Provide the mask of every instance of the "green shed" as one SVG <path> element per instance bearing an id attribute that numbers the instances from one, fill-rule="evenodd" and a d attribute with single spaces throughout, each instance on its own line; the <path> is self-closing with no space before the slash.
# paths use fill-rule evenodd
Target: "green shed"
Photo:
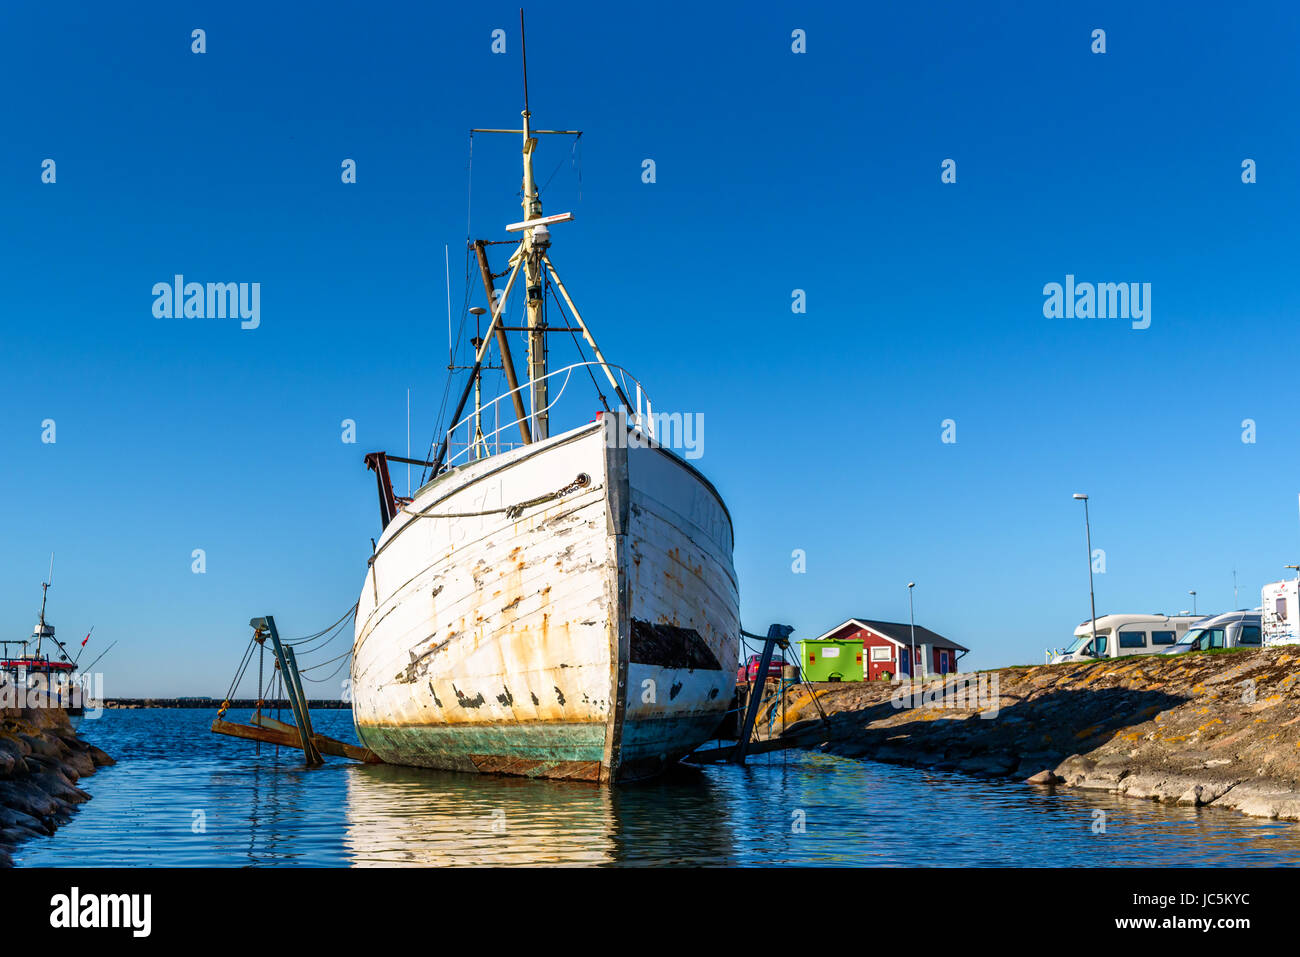
<path id="1" fill-rule="evenodd" d="M 863 642 L 859 639 L 854 640 L 809 639 L 800 641 L 802 673 L 806 681 L 864 681 L 863 656 Z"/>

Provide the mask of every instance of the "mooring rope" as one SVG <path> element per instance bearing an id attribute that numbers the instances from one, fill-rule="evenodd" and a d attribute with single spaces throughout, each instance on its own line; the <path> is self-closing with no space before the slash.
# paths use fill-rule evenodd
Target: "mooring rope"
<path id="1" fill-rule="evenodd" d="M 525 510 L 533 506 L 564 497 L 572 492 L 590 486 L 591 480 L 587 473 L 580 473 L 573 482 L 554 491 L 513 505 L 474 512 L 432 514 L 428 511 L 414 512 L 403 506 L 401 511 L 415 518 L 447 519 L 480 517 L 503 513 L 511 520 L 519 518 Z M 600 486 L 592 486 L 593 491 Z"/>
<path id="2" fill-rule="evenodd" d="M 218 718 L 222 717 L 228 708 L 236 690 L 251 660 L 254 647 L 256 643 L 255 639 L 250 639 L 249 644 L 221 707 L 218 713 Z"/>
<path id="3" fill-rule="evenodd" d="M 312 678 L 307 676 L 305 672 L 314 669 L 304 669 L 299 673 L 304 681 L 315 683 L 322 683 L 330 681 L 336 677 L 343 669 L 347 664 L 347 660 L 342 660 L 330 675 L 323 678 Z M 349 651 L 329 661 L 313 666 L 313 668 L 318 668 L 340 659 L 348 659 L 351 655 L 351 648 Z"/>
<path id="4" fill-rule="evenodd" d="M 298 669 L 301 674 L 318 669 L 348 656 L 352 653 L 350 647 L 349 650 L 335 657 L 309 667 Z"/>
<path id="5" fill-rule="evenodd" d="M 326 647 L 343 632 L 349 620 L 354 619 L 359 603 L 354 603 L 340 618 L 324 629 L 312 635 L 290 641 L 283 641 L 284 645 L 301 646 L 325 637 L 325 640 L 310 650 L 298 648 L 298 653 L 315 653 Z M 255 647 L 265 651 L 265 644 L 258 641 L 256 635 L 251 638 L 218 713 L 219 718 L 224 716 L 244 679 L 253 658 Z M 258 657 L 259 665 L 257 699 L 259 706 L 265 702 L 267 692 L 278 676 L 279 666 L 277 662 L 270 681 L 264 686 L 263 656 Z M 351 654 L 351 647 L 343 654 L 299 671 L 309 671 L 332 663 Z M 305 679 L 321 682 L 330 679 Z M 330 677 L 338 673 L 341 666 Z"/>
<path id="6" fill-rule="evenodd" d="M 316 653 L 328 647 L 337 638 L 346 632 L 350 623 L 354 621 L 356 606 L 354 606 L 347 615 L 333 626 L 333 631 L 322 639 L 318 636 L 309 641 L 314 645 L 309 648 L 305 646 L 306 638 L 302 641 L 290 643 L 294 645 L 296 655 L 308 655 Z"/>
<path id="7" fill-rule="evenodd" d="M 309 642 L 324 635 L 339 626 L 355 613 L 359 603 L 354 603 L 342 616 L 333 623 L 315 634 L 291 640 L 286 640 L 282 643 L 295 646 Z"/>

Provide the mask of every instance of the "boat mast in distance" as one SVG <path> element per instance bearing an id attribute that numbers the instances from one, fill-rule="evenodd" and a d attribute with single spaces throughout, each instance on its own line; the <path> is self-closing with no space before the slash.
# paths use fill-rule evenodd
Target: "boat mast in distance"
<path id="1" fill-rule="evenodd" d="M 51 554 L 49 574 L 46 581 L 42 583 L 42 602 L 37 625 L 34 635 L 36 639 L 36 657 L 40 658 L 42 647 L 43 639 L 48 636 L 52 638 L 54 633 L 53 629 L 47 626 L 45 618 L 48 590 L 52 583 L 52 577 L 53 553 Z"/>

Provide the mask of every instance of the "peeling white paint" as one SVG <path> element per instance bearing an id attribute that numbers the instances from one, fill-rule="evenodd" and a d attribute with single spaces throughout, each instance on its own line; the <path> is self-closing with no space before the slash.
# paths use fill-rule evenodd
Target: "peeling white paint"
<path id="1" fill-rule="evenodd" d="M 653 707 L 645 706 L 629 680 L 625 723 L 686 718 L 675 753 L 700 744 L 698 726 L 720 718 L 731 700 L 737 656 L 738 598 L 732 562 L 730 521 L 715 494 L 693 469 L 658 449 L 607 450 L 603 428 L 596 424 L 473 463 L 445 475 L 419 491 L 407 511 L 433 514 L 499 511 L 467 518 L 417 518 L 403 512 L 382 535 L 359 600 L 353 661 L 353 711 L 361 738 L 387 760 L 402 760 L 366 739 L 366 728 L 476 727 L 503 725 L 584 725 L 609 722 L 618 624 L 632 617 L 696 628 L 722 664 L 722 671 L 673 672 L 652 668 L 665 689 Z M 610 530 L 608 455 L 627 455 L 631 507 L 623 545 L 629 607 L 616 608 L 619 538 Z M 529 509 L 513 522 L 500 509 L 572 484 L 579 472 L 591 477 L 588 487 Z M 472 733 L 465 734 L 467 751 L 478 746 Z"/>

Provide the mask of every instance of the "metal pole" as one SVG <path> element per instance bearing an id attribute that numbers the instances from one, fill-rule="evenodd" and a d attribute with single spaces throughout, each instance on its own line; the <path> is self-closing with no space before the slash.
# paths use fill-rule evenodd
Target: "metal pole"
<path id="1" fill-rule="evenodd" d="M 532 435 L 538 441 L 549 438 L 549 384 L 547 378 L 547 346 L 543 307 L 543 294 L 540 256 L 543 250 L 536 234 L 536 227 L 528 227 L 524 232 L 521 247 L 525 278 L 528 337 L 528 370 L 530 382 L 530 401 L 533 420 Z M 521 9 L 521 52 L 523 60 L 524 89 L 523 130 L 523 193 L 521 205 L 524 213 L 524 222 L 542 218 L 542 207 L 534 178 L 533 154 L 538 142 L 531 132 L 531 116 L 528 101 L 523 11 Z"/>
<path id="2" fill-rule="evenodd" d="M 914 687 L 916 664 L 915 629 L 914 623 L 913 590 L 915 586 L 914 582 L 908 582 L 909 606 L 909 617 L 911 632 L 911 656 L 909 664 L 909 678 L 911 685 L 909 693 Z"/>
<path id="3" fill-rule="evenodd" d="M 1088 497 L 1085 493 L 1082 497 L 1085 508 L 1085 521 L 1087 556 L 1089 573 L 1092 643 L 1093 654 L 1101 658 L 1100 649 L 1097 643 L 1095 603 L 1095 594 L 1092 561 L 1092 552 L 1090 540 L 1090 527 L 1089 504 Z"/>

